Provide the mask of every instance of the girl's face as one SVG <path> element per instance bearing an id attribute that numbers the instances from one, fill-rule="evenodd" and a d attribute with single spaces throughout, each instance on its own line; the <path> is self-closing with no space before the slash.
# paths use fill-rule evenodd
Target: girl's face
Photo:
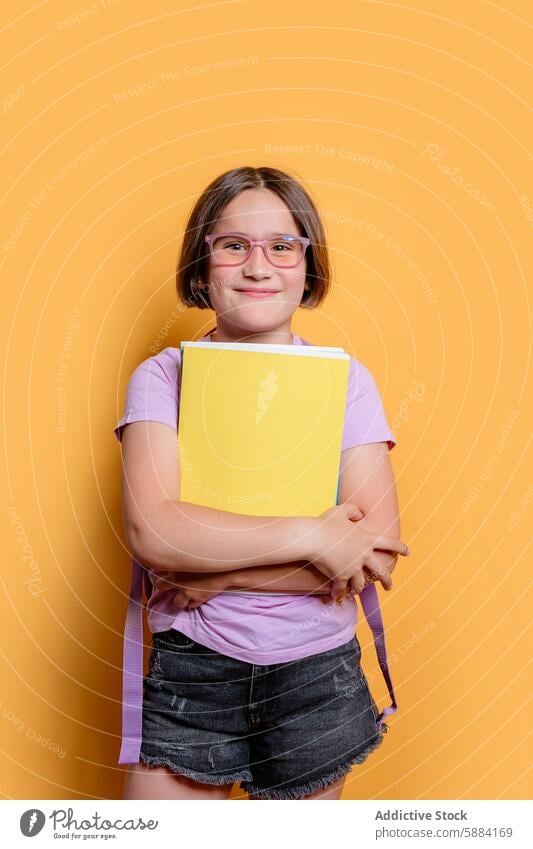
<path id="1" fill-rule="evenodd" d="M 207 283 L 211 302 L 217 317 L 217 330 L 213 337 L 217 341 L 251 341 L 291 343 L 291 319 L 303 296 L 306 276 L 306 257 L 294 268 L 280 268 L 270 264 L 260 246 L 255 246 L 246 262 L 238 266 L 216 266 L 210 259 Z M 248 236 L 253 239 L 266 239 L 277 233 L 302 235 L 292 214 L 281 198 L 269 189 L 246 189 L 227 204 L 211 232 L 216 235 L 237 232 Z M 275 293 L 262 298 L 253 298 L 240 290 L 245 289 L 274 289 Z"/>

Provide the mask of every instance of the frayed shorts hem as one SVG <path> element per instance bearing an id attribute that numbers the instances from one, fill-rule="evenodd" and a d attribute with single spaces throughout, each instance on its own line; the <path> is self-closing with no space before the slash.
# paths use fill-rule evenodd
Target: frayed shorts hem
<path id="1" fill-rule="evenodd" d="M 388 726 L 383 723 L 375 740 L 355 756 L 338 766 L 331 772 L 321 777 L 305 783 L 286 788 L 264 788 L 254 784 L 250 773 L 239 772 L 222 775 L 203 773 L 177 766 L 168 758 L 160 756 L 153 756 L 142 753 L 139 758 L 149 767 L 164 766 L 168 768 L 174 773 L 194 781 L 210 785 L 224 785 L 239 782 L 242 790 L 250 795 L 263 800 L 296 800 L 325 788 L 339 778 L 349 773 L 354 765 L 364 762 L 367 758 L 383 741 L 383 736 L 388 730 Z"/>
<path id="2" fill-rule="evenodd" d="M 229 773 L 224 775 L 220 775 L 205 773 L 199 773 L 193 770 L 177 766 L 169 759 L 164 757 L 147 755 L 141 752 L 140 758 L 145 764 L 151 767 L 162 766 L 168 767 L 172 772 L 176 774 L 197 782 L 212 785 L 219 785 L 232 784 L 236 782 L 248 781 L 252 778 L 250 772 Z"/>
<path id="3" fill-rule="evenodd" d="M 247 780 L 241 781 L 241 788 L 251 796 L 265 800 L 292 800 L 299 799 L 325 788 L 330 784 L 349 773 L 354 765 L 364 762 L 370 754 L 382 743 L 384 734 L 389 730 L 387 724 L 382 724 L 377 737 L 364 749 L 347 761 L 339 765 L 330 773 L 308 782 L 290 787 L 278 789 L 274 788 L 270 789 L 262 788 Z"/>

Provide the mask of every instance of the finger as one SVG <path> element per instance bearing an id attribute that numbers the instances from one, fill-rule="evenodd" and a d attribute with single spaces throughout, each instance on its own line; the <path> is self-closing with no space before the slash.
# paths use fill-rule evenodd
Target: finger
<path id="1" fill-rule="evenodd" d="M 365 578 L 365 582 L 367 586 L 371 583 L 375 583 L 375 582 L 380 580 L 380 576 L 378 574 L 374 574 L 367 566 L 363 566 L 363 573 Z M 387 566 L 386 571 L 391 571 Z"/>
<path id="2" fill-rule="evenodd" d="M 186 609 L 189 600 L 183 593 L 178 591 L 175 595 L 173 601 L 174 606 L 179 609 Z"/>
<path id="3" fill-rule="evenodd" d="M 342 579 L 335 578 L 331 583 L 330 596 L 332 599 L 336 599 L 339 595 L 347 590 L 347 581 Z"/>
<path id="4" fill-rule="evenodd" d="M 339 604 L 343 601 L 348 597 L 350 588 L 348 582 L 344 582 L 342 586 L 337 593 L 335 597 L 335 604 Z"/>
<path id="5" fill-rule="evenodd" d="M 384 535 L 376 537 L 372 544 L 373 549 L 383 550 L 391 552 L 396 552 L 403 556 L 408 556 L 410 552 L 408 546 L 400 540 L 394 537 Z"/>
<path id="6" fill-rule="evenodd" d="M 322 597 L 324 601 L 327 605 L 328 603 L 334 600 L 333 590 L 334 586 L 334 580 L 332 580 L 325 583 L 326 591 Z"/>
<path id="7" fill-rule="evenodd" d="M 354 575 L 350 580 L 349 585 L 349 591 L 352 596 L 358 595 L 364 590 L 365 586 L 365 581 L 363 573 Z"/>
<path id="8" fill-rule="evenodd" d="M 374 553 L 369 553 L 365 558 L 365 564 L 373 575 L 379 580 L 387 591 L 392 588 L 392 581 L 388 569 L 382 565 L 378 557 Z"/>

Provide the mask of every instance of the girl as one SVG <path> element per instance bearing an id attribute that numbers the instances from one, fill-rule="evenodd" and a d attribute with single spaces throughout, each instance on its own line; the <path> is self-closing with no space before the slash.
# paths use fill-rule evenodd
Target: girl
<path id="1" fill-rule="evenodd" d="M 339 799 L 347 773 L 381 743 L 384 730 L 360 663 L 361 649 L 354 631 L 357 615 L 355 597 L 369 581 L 379 580 L 388 591 L 397 555 L 409 552 L 400 540 L 396 492 L 388 454 L 395 444 L 372 376 L 366 367 L 351 357 L 337 505 L 318 517 L 261 517 L 236 514 L 181 501 L 177 435 L 179 349 L 169 347 L 140 364 L 129 380 L 125 413 L 114 430 L 122 445 L 123 468 L 122 485 L 124 527 L 134 559 L 148 569 L 155 582 L 146 608 L 153 638 L 148 675 L 144 679 L 140 757 L 130 757 L 123 794 L 124 799 L 227 799 L 235 781 L 254 799 Z M 324 300 L 331 282 L 323 226 L 312 199 L 296 179 L 278 169 L 242 167 L 221 174 L 200 195 L 188 220 L 177 275 L 178 295 L 184 304 L 216 311 L 216 329 L 201 341 L 297 344 L 311 344 L 290 331 L 296 307 L 314 308 Z M 343 602 L 323 606 L 331 594 Z"/>

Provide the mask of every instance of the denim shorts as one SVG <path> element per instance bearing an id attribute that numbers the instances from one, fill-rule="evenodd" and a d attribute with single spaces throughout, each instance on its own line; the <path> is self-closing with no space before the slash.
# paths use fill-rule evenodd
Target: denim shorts
<path id="1" fill-rule="evenodd" d="M 256 665 L 229 657 L 200 644 L 175 628 L 153 635 L 148 675 L 144 677 L 144 688 L 141 760 L 151 766 L 167 766 L 171 771 L 202 783 L 218 785 L 240 782 L 240 786 L 251 798 L 274 799 L 297 799 L 321 789 L 347 773 L 381 744 L 386 725 L 377 726 L 378 710 L 360 665 L 361 649 L 356 636 L 339 647 L 301 659 L 269 665 Z"/>

